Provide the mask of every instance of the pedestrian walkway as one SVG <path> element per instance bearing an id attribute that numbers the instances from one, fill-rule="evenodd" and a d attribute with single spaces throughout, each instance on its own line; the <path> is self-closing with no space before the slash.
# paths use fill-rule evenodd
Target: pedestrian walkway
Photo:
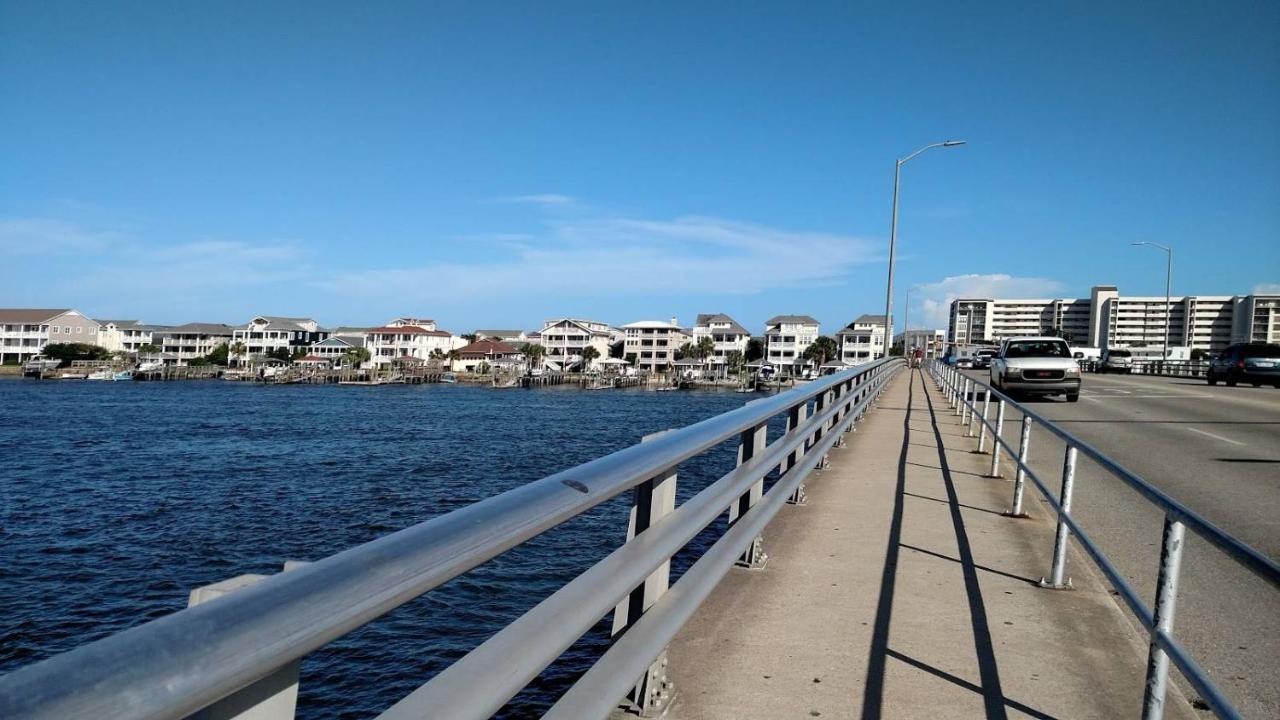
<path id="1" fill-rule="evenodd" d="M 923 373 L 903 371 L 843 448 L 832 452 L 830 467 L 809 480 L 807 505 L 786 508 L 764 534 L 769 561 L 764 571 L 737 569 L 727 577 L 670 646 L 668 657 L 678 693 L 668 716 L 682 720 L 773 720 L 789 718 L 1140 718 L 1147 648 L 1083 556 L 1075 551 L 1068 560 L 1075 590 L 1046 590 L 1035 584 L 1049 569 L 1054 519 L 1040 512 L 1025 520 L 1005 518 L 1012 482 L 986 477 L 990 455 L 979 455 L 936 387 Z M 1172 686 L 1165 711 L 1168 719 L 1197 717 Z"/>

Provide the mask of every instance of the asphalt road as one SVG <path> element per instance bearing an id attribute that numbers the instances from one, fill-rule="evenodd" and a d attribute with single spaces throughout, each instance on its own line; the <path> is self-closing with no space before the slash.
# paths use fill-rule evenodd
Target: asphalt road
<path id="1" fill-rule="evenodd" d="M 1028 406 L 1181 502 L 1227 532 L 1273 558 L 1280 558 L 1280 389 L 1215 386 L 1191 379 L 1086 374 L 1079 403 L 1068 403 L 1062 398 L 1032 399 Z M 1174 632 L 1247 718 L 1280 718 L 1280 593 L 1212 546 L 1188 532 Z M 1163 516 L 1149 502 L 1085 458 L 1080 457 L 1072 512 L 1150 605 L 1157 576 Z M 1045 432 L 1033 433 L 1029 456 L 1034 470 L 1057 494 L 1065 445 Z M 1016 411 L 1007 413 L 1004 436 L 1016 446 L 1021 417 Z M 1038 502 L 1028 506 L 1030 512 L 1049 517 L 1052 509 Z M 989 382 L 986 371 L 969 371 L 973 377 Z M 1040 495 L 1029 487 L 1028 498 Z"/>

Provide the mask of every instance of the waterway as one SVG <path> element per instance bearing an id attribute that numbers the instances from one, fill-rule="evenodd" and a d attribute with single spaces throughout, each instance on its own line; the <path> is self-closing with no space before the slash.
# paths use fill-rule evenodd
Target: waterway
<path id="1" fill-rule="evenodd" d="M 183 608 L 190 589 L 245 573 L 276 573 L 285 560 L 322 557 L 635 443 L 645 434 L 682 426 L 739 406 L 752 397 L 719 390 L 660 393 L 636 389 L 588 392 L 567 386 L 511 391 L 456 385 L 359 387 L 317 386 L 262 387 L 230 382 L 116 383 L 0 379 L 0 674 Z M 625 538 L 626 502 L 621 498 L 523 545 L 307 657 L 302 665 L 299 718 L 362 718 L 376 715 L 617 546 Z M 607 646 L 607 617 L 502 711 L 501 718 L 537 717 Z M 734 449 L 728 443 L 679 468 L 681 501 L 733 466 Z M 672 564 L 678 575 L 713 537 L 714 530 L 695 540 Z"/>

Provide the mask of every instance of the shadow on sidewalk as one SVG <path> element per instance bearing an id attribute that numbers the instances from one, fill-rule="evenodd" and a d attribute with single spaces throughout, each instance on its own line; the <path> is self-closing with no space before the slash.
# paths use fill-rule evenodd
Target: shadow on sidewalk
<path id="1" fill-rule="evenodd" d="M 983 696 L 986 718 L 1007 718 L 1007 708 L 1046 720 L 1052 716 L 1006 698 L 1003 693 L 983 597 L 977 574 L 978 570 L 1001 573 L 975 564 L 958 497 L 947 458 L 943 435 L 938 426 L 935 408 L 926 386 L 926 375 L 912 371 L 903 423 L 903 439 L 899 460 L 892 517 L 880 587 L 863 697 L 861 717 L 865 720 L 877 720 L 883 716 L 884 689 L 887 658 L 893 658 Z M 889 648 L 888 643 L 894 600 L 896 576 L 901 548 L 906 546 L 901 542 L 907 466 L 919 464 L 907 462 L 909 445 L 927 445 L 911 442 L 913 401 L 917 379 L 928 407 L 928 416 L 934 441 L 931 445 L 938 453 L 940 471 L 945 485 L 947 500 L 926 498 L 948 504 L 955 534 L 958 558 L 947 557 L 913 547 L 912 549 L 961 564 L 969 607 L 975 651 L 981 684 L 976 685 Z M 1021 581 L 1032 582 L 1026 578 L 1008 576 Z"/>

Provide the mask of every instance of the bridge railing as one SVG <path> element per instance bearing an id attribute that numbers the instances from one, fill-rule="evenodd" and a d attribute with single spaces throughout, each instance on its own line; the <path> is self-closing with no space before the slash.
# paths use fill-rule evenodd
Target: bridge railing
<path id="1" fill-rule="evenodd" d="M 624 544 L 388 710 L 384 717 L 488 718 L 612 610 L 615 641 L 587 673 L 552 707 L 548 717 L 605 717 L 621 703 L 642 714 L 659 713 L 672 694 L 663 652 L 669 641 L 732 566 L 761 567 L 765 560 L 760 532 L 785 503 L 804 503 L 803 482 L 865 413 L 903 363 L 891 358 L 831 375 L 694 424 L 648 437 L 641 443 L 314 562 L 285 568 L 289 571 L 247 583 L 232 581 L 210 587 L 212 599 L 0 677 L 0 716 L 6 720 L 92 718 L 182 718 L 204 710 L 213 716 L 230 716 L 252 706 L 258 718 L 292 717 L 293 698 L 280 702 L 280 693 L 296 693 L 297 662 L 309 653 L 500 554 L 629 490 L 633 501 Z M 736 437 L 738 465 L 676 508 L 675 477 L 680 464 Z M 728 511 L 729 529 L 669 588 L 669 564 L 673 554 Z M 785 416 L 787 432 L 771 443 L 766 439 L 769 421 Z M 779 475 L 767 494 L 763 479 L 776 469 Z"/>
<path id="2" fill-rule="evenodd" d="M 934 362 L 927 367 L 971 438 L 977 426 L 977 450 L 984 453 L 990 431 L 992 460 L 989 475 L 998 478 L 1002 450 L 1015 464 L 1015 480 L 1009 517 L 1022 517 L 1025 480 L 1029 478 L 1058 516 L 1050 574 L 1040 581 L 1042 587 L 1060 589 L 1070 586 L 1066 576 L 1067 541 L 1072 534 L 1149 633 L 1149 648 L 1143 706 L 1143 720 L 1154 720 L 1163 716 L 1170 658 L 1217 717 L 1237 719 L 1242 717 L 1214 682 L 1174 637 L 1173 627 L 1185 533 L 1188 528 L 1272 586 L 1280 589 L 1280 565 L 1221 529 L 1078 438 L 994 388 L 951 367 Z M 1070 513 L 1077 458 L 1081 453 L 1144 497 L 1164 514 L 1160 563 L 1154 607 L 1148 607 L 1107 556 Z M 1037 425 L 1066 443 L 1060 492 L 1056 496 L 1027 463 L 1032 427 Z M 1003 430 L 1007 407 L 1015 408 L 1023 415 L 1017 448 L 1003 438 Z M 992 400 L 996 404 L 994 423 L 990 418 Z"/>

